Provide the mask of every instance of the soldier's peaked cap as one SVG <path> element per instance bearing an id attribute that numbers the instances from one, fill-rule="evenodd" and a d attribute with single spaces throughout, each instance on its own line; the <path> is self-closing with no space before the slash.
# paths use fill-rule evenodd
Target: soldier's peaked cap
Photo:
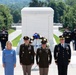
<path id="1" fill-rule="evenodd" d="M 47 39 L 43 38 L 45 39 L 42 39 L 41 43 L 44 44 L 45 44 L 47 43 Z"/>
<path id="2" fill-rule="evenodd" d="M 65 39 L 63 35 L 60 35 L 59 38 L 63 40 Z"/>
<path id="3" fill-rule="evenodd" d="M 25 40 L 29 40 L 29 37 L 28 36 L 24 36 L 23 39 Z"/>

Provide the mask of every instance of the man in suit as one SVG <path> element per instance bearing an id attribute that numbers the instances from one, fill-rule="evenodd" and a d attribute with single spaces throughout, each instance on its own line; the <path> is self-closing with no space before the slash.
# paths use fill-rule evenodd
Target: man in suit
<path id="1" fill-rule="evenodd" d="M 40 75 L 48 75 L 49 64 L 50 66 L 52 59 L 52 57 L 51 52 L 49 48 L 47 47 L 46 42 L 47 44 L 47 39 L 43 39 L 41 42 L 41 44 L 42 44 L 40 48 L 37 49 L 36 58 L 36 62 L 39 67 L 39 69 Z"/>
<path id="2" fill-rule="evenodd" d="M 60 41 L 60 43 L 59 44 L 55 46 L 54 51 L 54 56 L 55 62 L 58 68 L 58 75 L 67 75 L 67 72 L 68 66 L 70 62 L 71 58 L 71 50 L 69 45 L 65 44 L 65 38 L 61 35 L 60 37 L 59 35 Z"/>
<path id="3" fill-rule="evenodd" d="M 31 68 L 34 63 L 34 57 L 35 53 L 34 52 L 34 48 L 30 43 L 29 37 L 28 36 L 24 36 L 23 40 L 24 38 L 24 44 L 22 44 L 20 45 L 20 49 L 19 53 L 20 63 L 22 66 L 23 70 L 23 74 L 25 75 L 29 74 L 27 75 L 31 75 Z"/>

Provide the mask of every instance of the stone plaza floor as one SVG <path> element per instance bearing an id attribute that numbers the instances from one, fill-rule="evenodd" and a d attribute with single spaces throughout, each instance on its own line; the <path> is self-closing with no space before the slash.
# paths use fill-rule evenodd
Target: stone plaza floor
<path id="1" fill-rule="evenodd" d="M 69 64 L 68 69 L 68 75 L 76 75 L 76 52 L 72 53 L 71 63 Z M 58 75 L 57 67 L 55 63 L 54 62 L 54 58 L 53 58 L 52 59 L 52 62 L 49 68 L 49 72 L 48 75 Z M 17 54 L 17 59 L 16 68 L 14 69 L 15 71 L 14 70 L 14 75 L 23 75 L 23 73 L 21 65 L 19 63 L 19 57 L 18 59 L 19 56 Z M 32 67 L 31 75 L 39 75 L 39 70 L 37 64 L 36 66 L 36 62 Z M 2 53 L 1 52 L 3 51 L 0 51 L 0 75 L 4 75 L 4 68 L 2 66 Z M 53 54 L 52 52 L 52 58 L 53 57 Z"/>

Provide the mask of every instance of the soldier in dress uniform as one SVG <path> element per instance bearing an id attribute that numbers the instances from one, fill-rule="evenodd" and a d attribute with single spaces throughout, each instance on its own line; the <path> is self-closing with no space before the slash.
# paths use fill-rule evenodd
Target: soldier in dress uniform
<path id="1" fill-rule="evenodd" d="M 65 38 L 65 43 L 69 45 L 71 40 L 71 32 L 68 27 L 67 27 L 63 33 L 63 35 Z"/>
<path id="2" fill-rule="evenodd" d="M 75 48 L 74 48 L 76 51 L 76 26 L 72 33 L 73 40 L 72 38 L 73 41 L 74 39 Z"/>
<path id="3" fill-rule="evenodd" d="M 31 68 L 34 63 L 34 57 L 35 53 L 34 52 L 34 47 L 30 44 L 29 40 L 30 41 L 28 36 L 24 36 L 23 40 L 24 38 L 24 44 L 22 44 L 20 45 L 20 49 L 19 53 L 20 63 L 22 66 L 23 70 L 23 74 L 26 75 L 26 74 L 31 75 Z"/>
<path id="4" fill-rule="evenodd" d="M 59 36 L 60 39 L 60 43 L 59 44 L 55 46 L 54 51 L 54 56 L 55 62 L 58 68 L 58 75 L 67 75 L 68 66 L 70 62 L 71 58 L 71 50 L 69 45 L 65 44 L 65 40 L 63 36 L 61 36 L 63 35 Z"/>
<path id="5" fill-rule="evenodd" d="M 4 27 L 3 28 L 1 32 L 0 30 L 0 38 L 2 50 L 5 49 L 6 42 L 8 41 L 8 33 Z"/>
<path id="6" fill-rule="evenodd" d="M 40 42 L 42 43 L 41 48 L 39 48 L 37 49 L 36 58 L 37 66 L 38 64 L 39 68 L 40 75 L 48 75 L 49 64 L 50 66 L 52 59 L 52 57 L 51 52 L 49 48 L 46 46 L 47 41 L 48 40 L 44 39 Z"/>

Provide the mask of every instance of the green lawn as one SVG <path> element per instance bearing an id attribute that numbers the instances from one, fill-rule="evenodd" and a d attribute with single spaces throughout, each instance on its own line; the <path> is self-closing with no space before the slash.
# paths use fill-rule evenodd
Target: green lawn
<path id="1" fill-rule="evenodd" d="M 8 34 L 10 34 L 16 30 L 12 29 L 9 29 L 8 32 Z"/>
<path id="2" fill-rule="evenodd" d="M 16 47 L 18 44 L 22 35 L 21 33 L 20 35 L 13 40 L 12 41 L 13 46 Z"/>
<path id="3" fill-rule="evenodd" d="M 12 41 L 13 46 L 16 47 L 18 44 L 22 35 L 21 33 L 20 35 L 13 40 Z M 56 42 L 59 43 L 59 37 L 57 37 L 54 33 L 53 37 L 54 36 Z"/>
<path id="4" fill-rule="evenodd" d="M 59 36 L 58 38 L 55 34 L 53 35 L 57 44 L 59 43 Z"/>

